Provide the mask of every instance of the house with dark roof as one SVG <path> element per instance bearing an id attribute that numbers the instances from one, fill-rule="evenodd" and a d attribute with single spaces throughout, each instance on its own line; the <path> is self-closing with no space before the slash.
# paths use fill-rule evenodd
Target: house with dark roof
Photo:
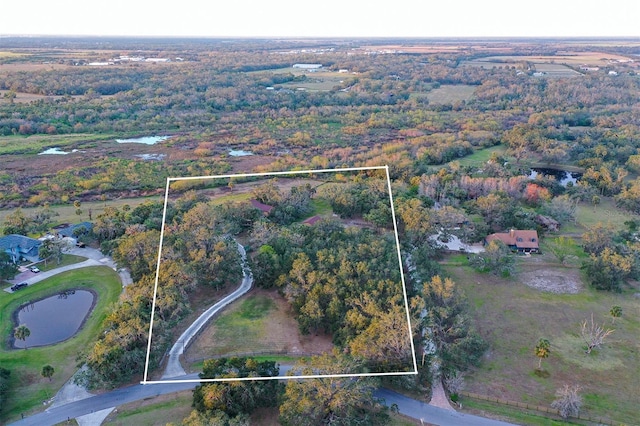
<path id="1" fill-rule="evenodd" d="M 42 243 L 41 241 L 24 236 L 15 234 L 0 237 L 0 250 L 3 251 L 9 255 L 14 263 L 18 263 L 22 257 L 32 262 L 40 261 L 38 253 L 39 248 Z"/>
<path id="2" fill-rule="evenodd" d="M 307 225 L 312 226 L 317 222 L 322 219 L 322 217 L 317 215 L 315 215 L 303 221 L 302 223 Z"/>
<path id="3" fill-rule="evenodd" d="M 258 209 L 262 211 L 265 216 L 269 214 L 274 207 L 262 203 L 254 199 L 251 199 L 250 202 L 253 207 Z"/>
<path id="4" fill-rule="evenodd" d="M 525 252 L 527 253 L 539 251 L 539 242 L 537 230 L 516 230 L 512 229 L 508 232 L 502 233 L 496 233 L 489 235 L 485 238 L 485 244 L 487 244 L 494 240 L 499 240 L 512 249 L 521 252 Z"/>
<path id="5" fill-rule="evenodd" d="M 67 226 L 67 227 L 55 230 L 58 236 L 64 238 L 64 237 L 77 239 L 77 236 L 73 233 L 77 230 L 83 227 L 89 232 L 92 230 L 93 224 L 90 222 L 80 222 L 82 223 Z"/>

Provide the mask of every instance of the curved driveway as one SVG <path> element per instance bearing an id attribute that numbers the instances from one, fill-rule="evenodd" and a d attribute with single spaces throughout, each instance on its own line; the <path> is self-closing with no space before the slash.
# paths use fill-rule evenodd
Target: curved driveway
<path id="1" fill-rule="evenodd" d="M 184 352 L 185 348 L 190 344 L 192 340 L 214 315 L 226 306 L 249 291 L 253 282 L 253 277 L 246 263 L 246 253 L 244 248 L 241 244 L 237 243 L 239 252 L 242 259 L 242 268 L 243 278 L 240 286 L 233 292 L 212 306 L 201 315 L 185 330 L 172 347 L 169 352 L 167 364 L 162 379 L 175 378 L 186 374 L 180 362 L 180 357 Z"/>
<path id="2" fill-rule="evenodd" d="M 99 250 L 87 247 L 83 248 L 75 247 L 66 253 L 88 258 L 85 261 L 52 269 L 48 271 L 38 272 L 40 273 L 24 272 L 17 275 L 13 280 L 9 280 L 10 283 L 26 282 L 28 285 L 32 285 L 58 274 L 67 271 L 92 266 L 107 266 L 118 272 L 123 286 L 133 283 L 129 272 L 125 269 L 118 270 L 117 266 L 113 259 L 102 254 Z M 3 290 L 8 292 L 12 292 L 9 286 Z"/>

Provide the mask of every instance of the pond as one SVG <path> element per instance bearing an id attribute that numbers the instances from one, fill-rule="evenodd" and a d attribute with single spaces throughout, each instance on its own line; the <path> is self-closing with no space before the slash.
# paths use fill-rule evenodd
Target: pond
<path id="1" fill-rule="evenodd" d="M 137 143 L 149 145 L 154 145 L 158 143 L 166 140 L 170 138 L 170 136 L 147 136 L 143 137 L 126 139 L 116 139 L 116 142 L 121 143 Z"/>
<path id="2" fill-rule="evenodd" d="M 68 290 L 52 296 L 21 306 L 14 315 L 17 325 L 25 324 L 30 331 L 30 335 L 24 340 L 14 339 L 14 348 L 20 348 L 49 345 L 63 341 L 73 336 L 78 332 L 94 305 L 95 297 L 93 292 L 86 290 Z"/>
<path id="3" fill-rule="evenodd" d="M 250 151 L 238 150 L 230 150 L 229 153 L 230 156 L 238 157 L 241 156 L 250 156 L 254 154 Z"/>
<path id="4" fill-rule="evenodd" d="M 531 179 L 535 179 L 539 174 L 553 176 L 562 186 L 566 187 L 570 181 L 574 186 L 582 176 L 582 173 L 578 172 L 572 172 L 560 169 L 542 168 L 532 168 L 530 173 L 528 177 Z"/>
<path id="5" fill-rule="evenodd" d="M 37 154 L 40 155 L 66 155 L 70 153 L 68 152 L 63 151 L 58 147 L 53 147 L 45 150 Z M 74 152 L 78 152 L 78 150 L 74 148 L 71 152 L 76 153 Z"/>

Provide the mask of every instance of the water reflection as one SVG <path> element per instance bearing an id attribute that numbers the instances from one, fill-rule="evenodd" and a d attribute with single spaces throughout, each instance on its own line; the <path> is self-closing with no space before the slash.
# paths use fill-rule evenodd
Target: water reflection
<path id="1" fill-rule="evenodd" d="M 67 290 L 60 293 L 35 302 L 30 302 L 20 307 L 17 316 L 16 326 L 24 324 L 30 329 L 30 335 L 24 340 L 14 340 L 14 347 L 19 348 L 48 345 L 66 340 L 77 333 L 92 308 L 95 297 L 92 292 L 85 290 Z"/>

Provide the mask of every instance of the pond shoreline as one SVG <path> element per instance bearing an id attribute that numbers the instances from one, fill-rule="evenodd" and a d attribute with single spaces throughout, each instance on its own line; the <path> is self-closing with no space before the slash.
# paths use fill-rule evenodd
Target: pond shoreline
<path id="1" fill-rule="evenodd" d="M 35 348 L 55 345 L 71 339 L 77 335 L 84 327 L 86 323 L 96 306 L 98 299 L 98 293 L 93 289 L 82 287 L 72 288 L 64 290 L 64 292 L 76 291 L 80 290 L 90 292 L 93 297 L 92 303 L 79 326 L 73 334 L 67 338 L 53 343 L 34 345 L 27 348 L 20 348 L 15 346 L 15 342 L 16 340 L 13 333 L 10 334 L 8 340 L 8 348 L 11 350 L 25 350 L 29 348 Z M 56 292 L 45 295 L 35 300 L 26 302 L 18 306 L 11 314 L 12 322 L 15 326 L 14 329 L 19 326 L 19 313 L 24 307 L 60 294 L 63 292 L 57 291 Z"/>

